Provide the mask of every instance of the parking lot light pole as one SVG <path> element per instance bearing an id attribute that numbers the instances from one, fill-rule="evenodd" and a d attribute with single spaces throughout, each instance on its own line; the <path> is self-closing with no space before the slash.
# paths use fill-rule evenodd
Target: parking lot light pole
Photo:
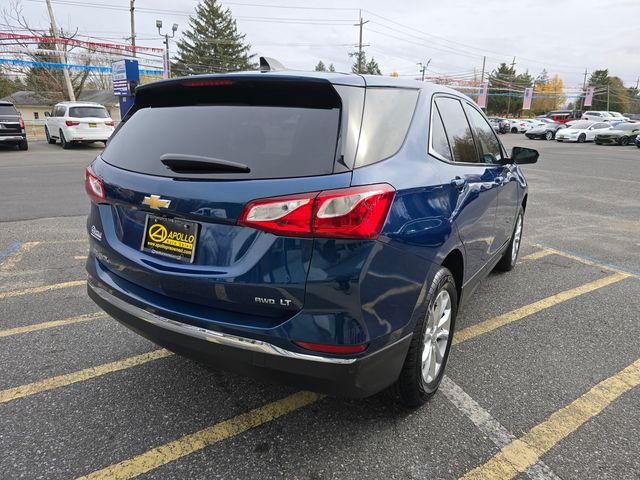
<path id="1" fill-rule="evenodd" d="M 170 37 L 168 33 L 162 34 L 161 30 L 163 24 L 162 20 L 156 20 L 156 26 L 158 30 L 159 36 L 165 38 L 163 42 L 165 46 L 165 74 L 166 78 L 170 78 L 171 76 L 170 58 L 169 51 L 169 39 L 175 37 L 175 34 L 178 28 L 178 24 L 173 23 L 172 28 L 172 33 Z"/>

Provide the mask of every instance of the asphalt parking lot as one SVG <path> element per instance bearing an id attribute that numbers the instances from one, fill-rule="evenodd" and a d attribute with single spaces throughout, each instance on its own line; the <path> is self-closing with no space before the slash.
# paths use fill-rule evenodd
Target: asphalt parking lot
<path id="1" fill-rule="evenodd" d="M 84 167 L 102 148 L 90 145 L 66 151 L 34 140 L 27 152 L 0 149 L 0 453 L 0 478 L 260 478 L 326 479 L 337 478 L 509 478 L 636 479 L 640 477 L 640 176 L 640 150 L 634 147 L 613 147 L 528 140 L 521 135 L 503 135 L 505 145 L 533 146 L 541 151 L 540 163 L 524 168 L 531 186 L 520 263 L 512 273 L 490 275 L 460 314 L 446 378 L 438 394 L 424 407 L 414 411 L 400 409 L 386 393 L 358 401 L 327 397 L 208 369 L 162 350 L 101 314 L 85 293 L 84 261 L 87 254 L 85 217 L 88 207 L 82 180 Z"/>

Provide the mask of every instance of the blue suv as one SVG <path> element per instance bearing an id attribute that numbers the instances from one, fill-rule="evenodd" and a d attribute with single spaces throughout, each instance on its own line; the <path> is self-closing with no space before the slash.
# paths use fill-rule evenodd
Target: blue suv
<path id="1" fill-rule="evenodd" d="M 92 202 L 87 224 L 91 245 L 87 266 L 89 296 L 111 316 L 134 331 L 175 352 L 226 369 L 341 396 L 366 397 L 394 385 L 405 405 L 420 406 L 435 392 L 443 376 L 459 306 L 492 269 L 512 270 L 519 253 L 528 186 L 517 163 L 535 163 L 537 151 L 516 147 L 508 156 L 485 116 L 466 96 L 445 87 L 426 83 L 352 74 L 273 71 L 175 78 L 138 87 L 135 102 L 104 150 L 85 171 L 85 185 Z"/>

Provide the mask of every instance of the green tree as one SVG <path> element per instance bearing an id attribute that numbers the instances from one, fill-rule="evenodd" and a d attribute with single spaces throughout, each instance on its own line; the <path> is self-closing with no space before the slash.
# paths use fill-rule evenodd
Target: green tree
<path id="1" fill-rule="evenodd" d="M 608 68 L 594 71 L 591 76 L 588 84 L 595 87 L 595 93 L 593 99 L 592 106 L 588 109 L 599 110 L 605 110 L 623 112 L 628 112 L 630 105 L 629 93 L 622 81 L 619 77 L 613 77 L 609 76 Z"/>
<path id="2" fill-rule="evenodd" d="M 335 72 L 335 68 L 332 62 L 330 65 L 329 63 L 329 69 L 328 67 L 329 72 Z"/>
<path id="3" fill-rule="evenodd" d="M 489 76 L 489 83 L 487 105 L 487 112 L 491 114 L 506 114 L 508 103 L 509 85 L 515 80 L 515 69 L 505 63 L 501 63 Z"/>
<path id="4" fill-rule="evenodd" d="M 349 53 L 349 56 L 354 59 L 352 66 L 352 72 L 356 73 L 374 75 L 381 75 L 381 71 L 378 64 L 373 57 L 367 62 L 366 54 L 363 50 L 362 53 L 356 52 Z M 363 67 L 359 68 L 360 64 Z"/>
<path id="5" fill-rule="evenodd" d="M 171 70 L 178 75 L 191 75 L 201 73 L 220 73 L 232 71 L 250 70 L 256 67 L 252 60 L 254 56 L 249 53 L 250 45 L 245 42 L 245 35 L 238 32 L 236 22 L 233 18 L 230 11 L 218 4 L 217 0 L 203 0 L 195 7 L 195 16 L 189 17 L 189 28 L 183 33 L 183 37 L 177 43 L 177 52 Z"/>
<path id="6" fill-rule="evenodd" d="M 13 79 L 4 73 L 0 71 L 0 98 L 10 95 L 15 92 L 24 88 L 22 82 L 18 79 Z"/>
<path id="7" fill-rule="evenodd" d="M 314 71 L 325 72 L 327 71 L 327 69 L 325 65 L 321 59 L 316 66 L 315 65 Z"/>

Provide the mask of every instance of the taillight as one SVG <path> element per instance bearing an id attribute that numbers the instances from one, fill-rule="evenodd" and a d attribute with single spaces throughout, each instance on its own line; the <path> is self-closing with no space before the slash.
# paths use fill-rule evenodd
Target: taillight
<path id="1" fill-rule="evenodd" d="M 68 126 L 75 126 L 79 125 L 80 122 L 78 121 L 66 120 L 65 123 Z"/>
<path id="2" fill-rule="evenodd" d="M 267 231 L 279 235 L 291 236 L 372 239 L 376 239 L 382 228 L 396 191 L 389 184 L 378 184 L 280 197 L 255 200 L 247 204 L 238 221 L 239 224 Z"/>
<path id="3" fill-rule="evenodd" d="M 329 344 L 321 344 L 298 341 L 293 342 L 302 348 L 317 352 L 336 354 L 353 354 L 363 352 L 368 346 L 368 344 L 343 345 Z"/>
<path id="4" fill-rule="evenodd" d="M 108 126 L 115 126 L 114 121 L 105 121 L 105 123 L 104 124 Z"/>
<path id="5" fill-rule="evenodd" d="M 90 166 L 87 166 L 85 170 L 85 189 L 87 193 L 93 202 L 98 203 L 104 202 L 106 198 L 103 181 L 94 173 Z"/>
<path id="6" fill-rule="evenodd" d="M 19 124 L 21 129 L 25 129 L 25 125 L 24 120 L 22 116 L 20 116 Z"/>

